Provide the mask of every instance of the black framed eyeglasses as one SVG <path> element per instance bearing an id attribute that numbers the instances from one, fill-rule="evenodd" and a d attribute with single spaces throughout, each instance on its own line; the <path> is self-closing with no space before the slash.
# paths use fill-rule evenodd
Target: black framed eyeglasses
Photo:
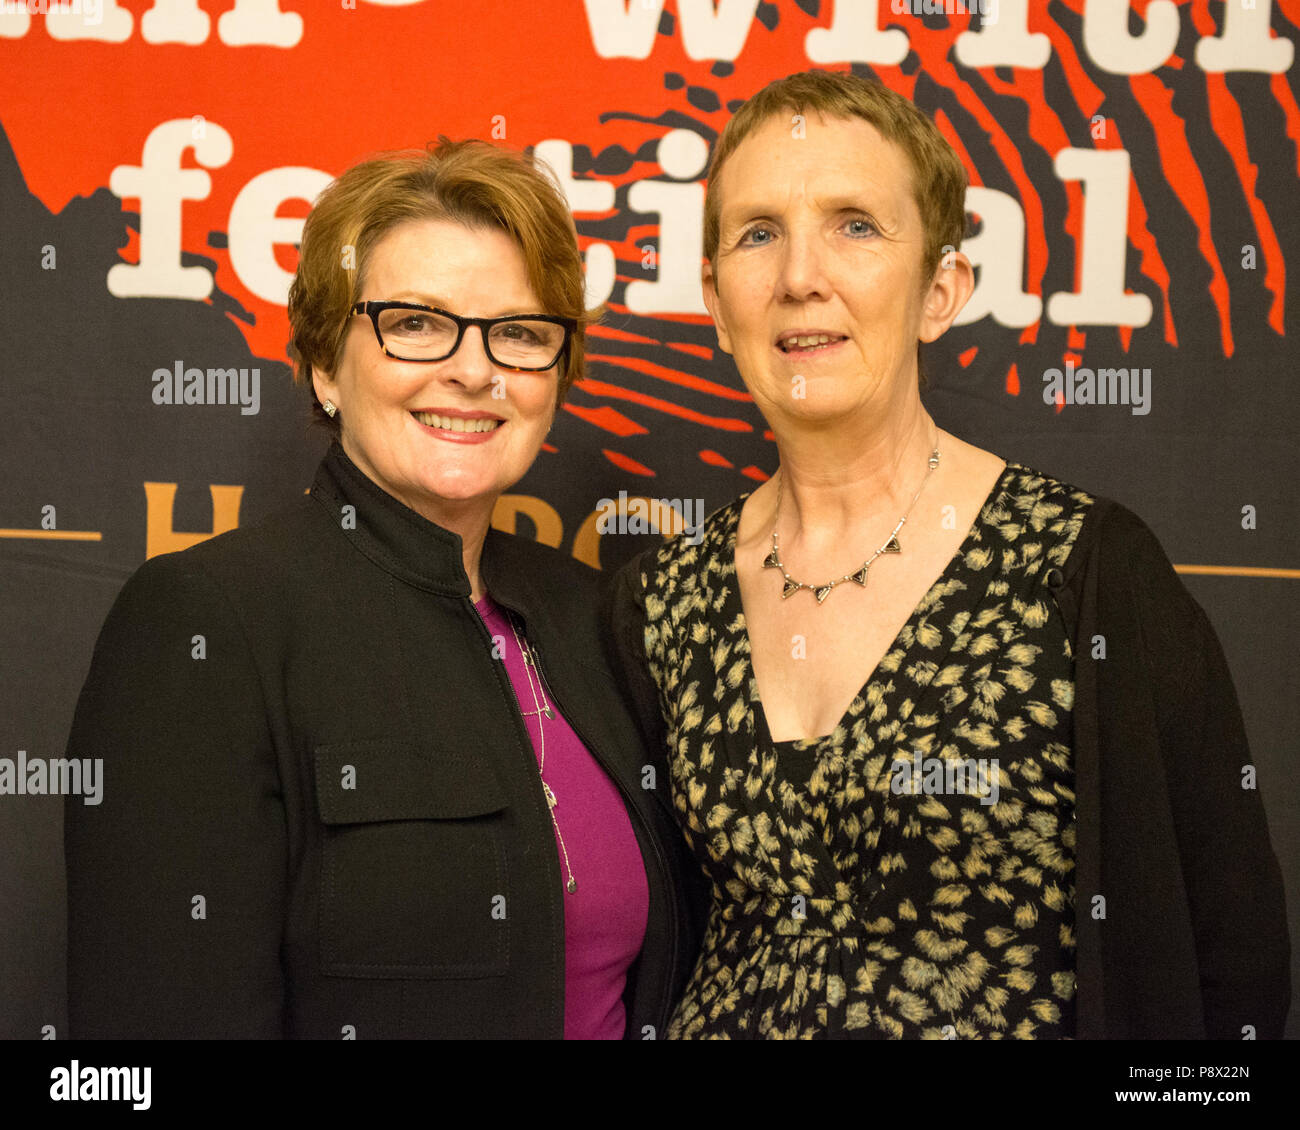
<path id="1" fill-rule="evenodd" d="M 566 354 L 577 323 L 575 319 L 543 314 L 512 315 L 490 318 L 464 317 L 439 308 L 399 301 L 363 301 L 352 305 L 351 313 L 369 315 L 382 350 L 388 356 L 402 361 L 429 362 L 445 360 L 457 351 L 469 326 L 479 326 L 486 353 L 493 364 L 501 368 L 529 372 L 549 370 Z"/>

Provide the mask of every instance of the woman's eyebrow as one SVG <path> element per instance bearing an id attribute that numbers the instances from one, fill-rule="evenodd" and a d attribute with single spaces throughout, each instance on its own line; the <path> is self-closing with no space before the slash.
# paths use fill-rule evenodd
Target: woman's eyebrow
<path id="1" fill-rule="evenodd" d="M 722 218 L 725 223 L 733 224 L 746 222 L 758 217 L 771 217 L 779 212 L 779 208 L 769 203 L 755 201 L 728 205 L 723 209 Z"/>
<path id="2" fill-rule="evenodd" d="M 857 210 L 888 215 L 888 210 L 880 206 L 872 190 L 865 189 L 860 191 L 813 198 L 816 205 L 823 212 Z M 780 207 L 768 201 L 754 200 L 730 204 L 723 210 L 726 223 L 742 223 L 758 217 L 771 217 L 780 213 Z"/>
<path id="3" fill-rule="evenodd" d="M 389 300 L 394 301 L 410 302 L 447 309 L 451 308 L 447 300 L 441 296 L 413 290 L 403 290 L 395 293 Z"/>
<path id="4" fill-rule="evenodd" d="M 825 211 L 838 211 L 855 209 L 874 212 L 878 210 L 870 192 L 864 191 L 825 197 L 815 198 L 818 205 Z"/>
<path id="5" fill-rule="evenodd" d="M 388 301 L 409 302 L 459 313 L 450 302 L 441 296 L 419 291 L 406 290 L 397 292 Z M 507 317 L 532 313 L 542 313 L 540 309 L 520 305 L 515 303 L 495 314 L 482 316 L 489 317 Z"/>

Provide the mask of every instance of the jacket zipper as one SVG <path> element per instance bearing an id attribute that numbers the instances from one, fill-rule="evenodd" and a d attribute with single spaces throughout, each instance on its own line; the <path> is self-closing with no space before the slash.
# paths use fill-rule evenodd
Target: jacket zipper
<path id="1" fill-rule="evenodd" d="M 556 695 L 542 668 L 542 653 L 534 643 L 531 647 L 537 658 L 537 670 L 547 692 L 585 746 L 600 763 L 606 774 L 616 785 L 624 798 L 625 805 L 632 817 L 640 822 L 653 851 L 660 874 L 662 886 L 666 893 L 669 933 L 669 961 L 656 1018 L 660 1027 L 666 1029 L 677 967 L 678 933 L 677 893 L 673 887 L 671 873 L 654 828 L 641 813 L 633 797 L 615 772 L 611 771 L 609 760 L 579 727 L 575 719 Z M 661 1034 L 656 1029 L 656 1039 Z"/>

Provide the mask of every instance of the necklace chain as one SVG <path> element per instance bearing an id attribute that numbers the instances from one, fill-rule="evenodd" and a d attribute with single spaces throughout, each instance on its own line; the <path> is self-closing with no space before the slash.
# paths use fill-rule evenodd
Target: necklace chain
<path id="1" fill-rule="evenodd" d="M 763 562 L 763 568 L 778 568 L 784 577 L 783 599 L 788 598 L 800 589 L 808 589 L 813 592 L 820 606 L 835 587 L 847 581 L 853 581 L 862 587 L 866 586 L 869 567 L 881 554 L 902 553 L 902 548 L 898 536 L 926 484 L 939 463 L 940 454 L 937 442 L 928 459 L 928 470 L 905 512 L 882 545 L 855 571 L 820 585 L 812 585 L 797 581 L 792 578 L 782 563 L 779 552 L 778 531 L 784 480 L 783 468 L 778 470 L 778 495 L 772 535 L 772 550 Z"/>
<path id="2" fill-rule="evenodd" d="M 520 711 L 526 716 L 537 715 L 539 734 L 539 775 L 544 774 L 545 750 L 545 732 L 543 718 L 554 718 L 553 708 L 547 699 L 540 669 L 536 663 L 535 654 L 517 629 L 513 615 L 506 611 L 518 647 L 522 656 L 535 709 L 531 711 Z M 558 800 L 543 776 L 542 781 L 544 793 L 552 821 L 560 846 L 568 876 L 566 887 L 569 893 L 576 893 L 577 883 L 572 871 L 567 851 L 555 812 Z M 535 686 L 532 671 L 537 670 L 537 686 Z M 538 691 L 540 687 L 542 703 L 538 703 Z"/>

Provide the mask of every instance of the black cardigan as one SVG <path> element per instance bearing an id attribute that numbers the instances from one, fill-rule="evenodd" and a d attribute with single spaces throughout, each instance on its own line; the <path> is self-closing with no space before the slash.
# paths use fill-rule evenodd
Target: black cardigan
<path id="1" fill-rule="evenodd" d="M 1258 789 L 1243 787 L 1243 770 L 1252 763 L 1238 699 L 1221 645 L 1204 611 L 1183 585 L 1152 531 L 1135 513 L 1111 499 L 1097 498 L 1053 591 L 1069 629 L 1076 659 L 1074 720 L 1078 838 L 1076 889 L 1078 1035 L 1083 1038 L 1197 1039 L 1281 1038 L 1291 999 L 1290 948 L 1283 883 Z M 1105 896 L 1105 918 L 1094 917 L 1093 899 Z M 1092 659 L 1098 636 L 1105 637 L 1105 658 Z"/>
<path id="2" fill-rule="evenodd" d="M 357 469 L 336 442 L 321 465 L 309 496 L 263 522 L 148 561 L 130 578 L 107 617 L 75 715 L 67 757 L 104 758 L 104 800 L 96 807 L 70 796 L 65 803 L 70 1027 L 72 1037 L 551 1038 L 563 1035 L 565 897 L 559 862 L 535 757 L 506 673 L 470 600 L 460 538 L 403 506 Z M 605 657 L 598 614 L 600 574 L 555 550 L 492 529 L 483 548 L 481 572 L 493 600 L 519 614 L 557 705 L 622 792 L 646 867 L 650 900 L 645 945 L 627 980 L 628 1039 L 659 1036 L 696 955 L 700 923 L 669 798 L 662 750 L 646 751 Z"/>
<path id="3" fill-rule="evenodd" d="M 1094 1039 L 1242 1039 L 1249 1028 L 1257 1038 L 1281 1038 L 1290 1000 L 1290 949 L 1281 873 L 1270 843 L 1259 791 L 1243 788 L 1243 769 L 1251 763 L 1242 717 L 1223 651 L 1206 615 L 1179 579 L 1153 533 L 1137 515 L 1113 500 L 1096 496 L 1063 569 L 1050 569 L 1046 579 L 1062 613 L 1075 654 L 1074 743 L 1077 835 L 1076 848 L 1077 1036 Z M 667 745 L 667 734 L 644 649 L 644 573 L 654 569 L 654 548 L 630 562 L 615 577 L 609 599 L 618 662 L 637 702 L 637 714 L 651 744 Z"/>

